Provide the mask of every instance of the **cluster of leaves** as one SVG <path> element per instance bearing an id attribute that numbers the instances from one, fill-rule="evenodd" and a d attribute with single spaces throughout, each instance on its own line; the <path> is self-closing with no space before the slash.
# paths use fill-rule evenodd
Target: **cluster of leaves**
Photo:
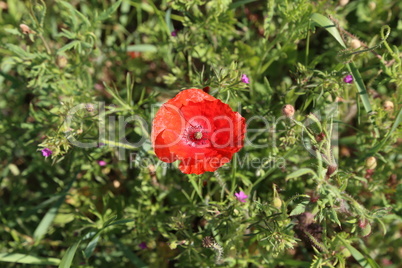
<path id="1" fill-rule="evenodd" d="M 309 267 L 376 267 L 401 264 L 402 185 L 397 181 L 401 176 L 402 67 L 399 47 L 392 45 L 401 43 L 402 4 L 392 0 L 370 1 L 353 1 L 346 5 L 324 1 L 291 1 L 219 0 L 213 1 L 153 0 L 55 1 L 0 1 L 0 93 L 0 156 L 2 168 L 0 178 L 0 262 L 11 264 L 101 267 L 108 265 L 119 267 L 217 266 L 228 267 L 264 266 Z M 175 164 L 164 164 L 155 157 L 149 139 L 151 120 L 160 104 L 183 88 L 203 88 L 238 110 L 247 120 L 248 131 L 245 146 L 230 162 L 216 172 L 195 176 L 182 175 Z M 292 104 L 297 113 L 287 117 L 282 115 L 282 106 Z M 238 201 L 233 193 L 243 190 L 249 197 L 244 203 Z M 54 154 L 46 160 L 39 151 L 48 147 Z M 353 74 L 355 84 L 346 84 L 342 79 L 348 74 Z M 241 83 L 243 73 L 250 77 L 250 84 Z M 92 145 L 83 149 L 78 143 Z"/>

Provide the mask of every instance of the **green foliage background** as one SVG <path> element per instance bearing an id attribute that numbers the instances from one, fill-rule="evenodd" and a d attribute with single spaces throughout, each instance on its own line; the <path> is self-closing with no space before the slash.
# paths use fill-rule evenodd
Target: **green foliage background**
<path id="1" fill-rule="evenodd" d="M 28 1 L 0 1 L 0 162 L 0 263 L 6 267 L 30 267 L 38 265 L 68 267 L 399 267 L 402 263 L 402 201 L 401 98 L 402 68 L 400 56 L 402 29 L 402 2 L 388 0 L 368 1 L 319 1 L 188 0 Z M 250 140 L 228 165 L 215 172 L 197 176 L 181 174 L 176 164 L 164 165 L 156 158 L 149 140 L 152 119 L 158 106 L 185 88 L 210 88 L 211 94 L 237 109 L 248 121 L 248 129 L 260 129 L 247 135 Z M 98 141 L 100 120 L 99 113 L 103 106 L 108 124 L 112 118 L 140 117 L 145 120 L 132 122 L 124 129 L 129 144 L 118 138 L 118 126 L 107 128 L 106 138 Z M 106 145 L 87 149 L 70 144 L 73 138 L 82 142 L 97 141 Z M 281 117 L 284 104 L 292 104 L 297 109 L 293 119 Z M 80 104 L 84 105 L 75 115 L 69 128 L 64 124 L 70 110 Z M 240 203 L 233 195 L 241 190 L 250 196 L 246 203 Z M 335 103 L 338 113 L 334 119 L 324 114 Z M 210 249 L 202 246 L 207 236 L 216 241 Z M 49 147 L 54 154 L 45 159 L 39 151 Z M 344 83 L 343 78 L 350 73 L 355 77 L 355 84 Z M 242 73 L 250 77 L 250 84 L 241 83 Z M 352 48 L 353 39 L 361 40 L 361 48 Z M 375 156 L 376 166 L 365 162 Z M 338 131 L 336 139 L 331 138 L 335 126 Z M 143 138 L 141 146 L 130 145 Z M 107 161 L 106 167 L 98 165 L 100 160 Z M 306 143 L 316 155 L 308 153 Z"/>

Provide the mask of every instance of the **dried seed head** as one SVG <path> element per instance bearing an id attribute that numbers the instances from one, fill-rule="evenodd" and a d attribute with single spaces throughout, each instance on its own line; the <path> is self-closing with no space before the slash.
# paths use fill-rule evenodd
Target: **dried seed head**
<path id="1" fill-rule="evenodd" d="M 284 115 L 289 118 L 292 118 L 295 112 L 295 110 L 293 106 L 289 104 L 285 105 L 282 109 L 282 111 L 283 115 Z"/>
<path id="2" fill-rule="evenodd" d="M 356 49 L 360 48 L 361 46 L 361 42 L 357 39 L 353 39 L 352 41 L 351 39 L 350 46 L 351 48 Z"/>
<path id="3" fill-rule="evenodd" d="M 207 248 L 211 248 L 215 246 L 215 242 L 216 243 L 214 238 L 210 236 L 207 236 L 203 238 L 202 243 L 202 247 Z"/>
<path id="4" fill-rule="evenodd" d="M 375 169 L 377 165 L 377 161 L 375 157 L 371 156 L 372 157 L 368 157 L 366 160 L 365 164 L 366 168 L 370 170 L 374 170 Z"/>
<path id="5" fill-rule="evenodd" d="M 383 106 L 384 110 L 389 111 L 393 110 L 394 109 L 394 105 L 392 101 L 388 101 L 388 100 L 384 102 Z"/>

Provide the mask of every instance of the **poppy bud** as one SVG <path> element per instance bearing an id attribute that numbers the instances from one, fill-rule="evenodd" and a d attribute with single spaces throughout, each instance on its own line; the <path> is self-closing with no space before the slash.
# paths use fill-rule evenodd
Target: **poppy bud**
<path id="1" fill-rule="evenodd" d="M 273 200 L 273 206 L 278 209 L 280 209 L 282 206 L 282 202 L 280 198 L 279 197 L 275 197 Z"/>
<path id="2" fill-rule="evenodd" d="M 33 32 L 31 30 L 30 27 L 25 24 L 20 24 L 19 26 L 23 34 L 29 34 Z"/>
<path id="3" fill-rule="evenodd" d="M 284 106 L 283 105 L 282 111 L 283 115 L 284 115 L 289 118 L 292 118 L 295 112 L 295 110 L 293 106 L 289 104 L 288 104 Z"/>
<path id="4" fill-rule="evenodd" d="M 370 158 L 369 156 L 366 160 L 365 165 L 367 169 L 374 170 L 376 168 L 377 164 L 376 158 L 372 156 Z"/>
<path id="5" fill-rule="evenodd" d="M 358 224 L 359 228 L 360 228 L 359 233 L 364 237 L 366 237 L 371 234 L 371 224 L 366 220 L 360 220 Z"/>
<path id="6" fill-rule="evenodd" d="M 68 62 L 67 58 L 64 56 L 59 56 L 57 59 L 57 63 L 58 67 L 62 69 L 66 67 Z"/>
<path id="7" fill-rule="evenodd" d="M 328 166 L 328 168 L 326 174 L 327 178 L 328 178 L 337 170 L 337 166 L 335 165 L 332 165 Z"/>
<path id="8" fill-rule="evenodd" d="M 94 105 L 90 103 L 89 103 L 85 105 L 86 110 L 89 112 L 93 112 L 94 110 Z"/>
<path id="9" fill-rule="evenodd" d="M 8 8 L 8 4 L 6 2 L 2 1 L 0 1 L 0 9 L 3 10 L 7 10 Z"/>
<path id="10" fill-rule="evenodd" d="M 384 110 L 389 111 L 393 110 L 394 109 L 394 105 L 392 101 L 388 101 L 388 100 L 384 102 L 383 106 Z"/>
<path id="11" fill-rule="evenodd" d="M 361 47 L 361 42 L 357 39 L 353 39 L 350 43 L 350 47 L 354 49 L 357 49 Z"/>

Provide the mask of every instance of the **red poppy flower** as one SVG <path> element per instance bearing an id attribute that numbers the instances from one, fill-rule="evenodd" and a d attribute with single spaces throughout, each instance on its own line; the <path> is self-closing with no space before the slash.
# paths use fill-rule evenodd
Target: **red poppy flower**
<path id="1" fill-rule="evenodd" d="M 201 90 L 192 88 L 182 91 L 175 97 L 164 104 L 157 113 L 153 122 L 152 137 L 152 143 L 156 154 L 160 160 L 170 163 L 180 159 L 179 167 L 182 172 L 188 174 L 201 174 L 207 171 L 214 171 L 231 160 L 232 156 L 242 148 L 245 132 L 245 120 L 239 113 L 235 112 L 226 104 Z"/>

